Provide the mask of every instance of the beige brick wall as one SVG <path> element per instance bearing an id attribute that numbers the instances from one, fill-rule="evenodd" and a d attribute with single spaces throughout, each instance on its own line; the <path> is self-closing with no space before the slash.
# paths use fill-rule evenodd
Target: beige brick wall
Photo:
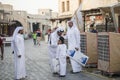
<path id="1" fill-rule="evenodd" d="M 13 10 L 13 6 L 9 4 L 4 4 L 0 3 L 0 10 L 8 11 L 12 11 Z"/>
<path id="2" fill-rule="evenodd" d="M 28 32 L 28 28 L 27 17 L 27 12 L 26 11 L 14 10 L 16 11 L 11 11 L 11 14 L 8 16 L 11 21 L 13 20 L 17 20 L 17 21 L 21 22 L 21 23 L 23 26 L 25 31 Z"/>
<path id="3" fill-rule="evenodd" d="M 13 10 L 13 6 L 8 4 L 4 4 L 3 7 L 4 10 L 7 11 L 12 11 Z"/>
<path id="4" fill-rule="evenodd" d="M 9 12 L 13 10 L 13 6 L 8 4 L 4 4 L 0 3 L 0 11 L 1 9 L 0 15 L 0 19 L 3 20 L 8 21 L 9 19 L 8 20 L 8 15 L 11 13 Z"/>
<path id="5" fill-rule="evenodd" d="M 51 15 L 52 11 L 51 9 L 39 9 L 38 12 L 38 14 L 45 17 L 46 18 L 51 18 L 51 17 L 52 13 Z"/>

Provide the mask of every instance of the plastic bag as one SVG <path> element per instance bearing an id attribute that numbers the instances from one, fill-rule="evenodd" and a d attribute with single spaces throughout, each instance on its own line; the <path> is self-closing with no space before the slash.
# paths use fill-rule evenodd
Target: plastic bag
<path id="1" fill-rule="evenodd" d="M 80 65 L 85 66 L 89 58 L 89 57 L 83 54 L 82 52 L 74 50 L 69 50 L 69 52 L 68 56 L 74 60 L 75 61 L 79 63 Z"/>

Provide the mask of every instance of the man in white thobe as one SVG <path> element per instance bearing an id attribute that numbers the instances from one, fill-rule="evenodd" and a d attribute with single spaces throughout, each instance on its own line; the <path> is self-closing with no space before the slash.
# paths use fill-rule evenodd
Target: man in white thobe
<path id="1" fill-rule="evenodd" d="M 75 24 L 74 25 L 72 21 L 69 21 L 68 24 L 69 28 L 68 26 L 68 30 L 66 36 L 64 38 L 68 39 L 68 50 L 74 50 L 79 51 L 80 49 L 80 32 Z M 81 71 L 82 70 L 82 66 L 70 58 L 72 69 L 72 73 L 77 73 Z"/>
<path id="2" fill-rule="evenodd" d="M 25 63 L 25 53 L 24 42 L 23 31 L 23 27 L 17 27 L 14 32 L 13 34 L 12 47 L 13 51 L 14 51 L 15 65 L 15 80 L 19 80 L 26 77 Z"/>
<path id="3" fill-rule="evenodd" d="M 54 29 L 50 35 L 48 43 L 48 51 L 50 58 L 50 64 L 52 72 L 54 73 L 53 69 L 53 65 L 52 60 L 55 59 L 56 59 L 56 54 L 58 43 L 59 38 L 61 35 L 62 30 L 60 33 L 59 31 L 63 29 L 58 28 L 56 29 Z"/>

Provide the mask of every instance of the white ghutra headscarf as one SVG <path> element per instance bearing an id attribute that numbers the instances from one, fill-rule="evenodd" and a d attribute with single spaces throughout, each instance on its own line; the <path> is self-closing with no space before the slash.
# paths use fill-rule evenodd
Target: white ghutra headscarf
<path id="1" fill-rule="evenodd" d="M 71 28 L 77 28 L 78 30 L 78 28 L 74 20 L 71 20 L 66 23 L 68 24 L 70 22 L 74 23 L 73 24 L 73 27 Z M 67 30 L 70 29 L 70 28 L 71 27 L 67 26 Z"/>
<path id="2" fill-rule="evenodd" d="M 13 39 L 11 40 L 15 40 L 16 35 L 17 35 L 20 30 L 23 30 L 23 28 L 24 27 L 20 26 L 16 28 L 13 34 Z"/>
<path id="3" fill-rule="evenodd" d="M 17 33 L 21 30 L 23 30 L 23 27 L 22 26 L 18 26 L 14 31 L 11 44 L 12 49 L 14 50 L 14 43 L 16 36 L 20 33 Z"/>

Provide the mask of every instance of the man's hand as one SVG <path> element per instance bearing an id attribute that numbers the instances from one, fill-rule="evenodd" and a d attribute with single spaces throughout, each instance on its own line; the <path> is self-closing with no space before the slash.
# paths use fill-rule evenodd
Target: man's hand
<path id="1" fill-rule="evenodd" d="M 21 55 L 18 55 L 18 58 L 21 58 Z"/>
<path id="2" fill-rule="evenodd" d="M 14 54 L 14 51 L 12 51 L 12 54 Z"/>
<path id="3" fill-rule="evenodd" d="M 75 48 L 77 52 L 79 49 L 79 48 Z"/>
<path id="4" fill-rule="evenodd" d="M 59 60 L 59 58 L 56 58 L 56 60 Z"/>

